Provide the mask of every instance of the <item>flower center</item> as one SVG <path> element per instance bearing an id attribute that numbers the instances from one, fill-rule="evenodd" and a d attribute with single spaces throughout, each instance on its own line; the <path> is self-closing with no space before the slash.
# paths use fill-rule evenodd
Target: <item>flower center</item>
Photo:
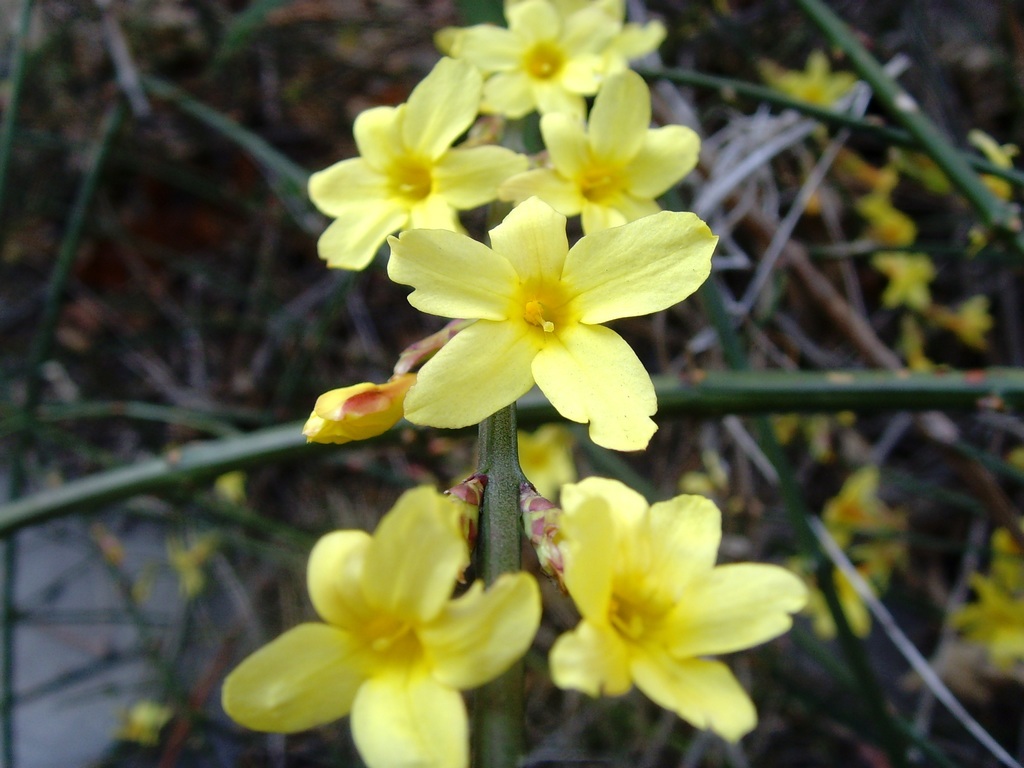
<path id="1" fill-rule="evenodd" d="M 646 634 L 653 618 L 648 606 L 625 599 L 619 596 L 612 596 L 610 622 L 622 635 L 632 640 L 639 640 Z"/>
<path id="2" fill-rule="evenodd" d="M 388 616 L 378 616 L 365 625 L 364 630 L 369 647 L 375 653 L 388 656 L 392 656 L 398 654 L 405 655 L 414 650 L 414 646 L 418 646 L 418 642 L 412 630 L 411 625 Z"/>
<path id="3" fill-rule="evenodd" d="M 583 197 L 591 202 L 600 204 L 606 202 L 622 189 L 622 180 L 619 171 L 613 168 L 592 167 L 585 170 L 579 180 L 579 184 Z"/>
<path id="4" fill-rule="evenodd" d="M 553 78 L 560 72 L 564 64 L 564 57 L 560 49 L 551 43 L 544 41 L 536 44 L 527 52 L 524 58 L 524 69 L 533 79 L 547 80 Z"/>
<path id="5" fill-rule="evenodd" d="M 393 194 L 410 202 L 419 202 L 430 195 L 432 188 L 432 179 L 430 166 L 417 158 L 403 158 L 396 161 L 390 170 L 390 181 Z"/>
<path id="6" fill-rule="evenodd" d="M 561 283 L 553 280 L 548 282 L 537 279 L 530 279 L 520 285 L 510 303 L 507 316 L 511 318 L 519 315 L 533 330 L 535 342 L 544 344 L 549 334 L 554 335 L 576 321 L 576 317 L 570 299 Z"/>
<path id="7" fill-rule="evenodd" d="M 524 308 L 524 319 L 529 323 L 535 326 L 541 327 L 546 333 L 550 333 L 554 331 L 554 323 L 544 318 L 544 313 L 545 309 L 542 303 L 536 300 L 532 300 L 527 302 Z"/>

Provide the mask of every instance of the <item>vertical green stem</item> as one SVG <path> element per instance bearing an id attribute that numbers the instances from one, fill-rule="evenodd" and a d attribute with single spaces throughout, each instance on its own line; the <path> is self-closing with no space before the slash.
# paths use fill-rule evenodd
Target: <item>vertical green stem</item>
<path id="1" fill-rule="evenodd" d="M 489 586 L 502 574 L 521 570 L 521 553 L 519 492 L 522 475 L 518 461 L 515 405 L 512 404 L 484 420 L 480 426 L 480 472 L 487 476 L 487 484 L 481 508 L 477 553 L 478 574 Z M 515 768 L 524 750 L 524 664 L 519 661 L 503 675 L 477 691 L 474 701 L 473 752 L 477 768 Z"/>

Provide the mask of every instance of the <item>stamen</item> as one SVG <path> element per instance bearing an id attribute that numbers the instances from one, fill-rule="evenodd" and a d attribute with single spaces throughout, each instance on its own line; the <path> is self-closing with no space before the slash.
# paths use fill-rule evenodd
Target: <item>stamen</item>
<path id="1" fill-rule="evenodd" d="M 542 328 L 547 333 L 552 333 L 554 330 L 554 324 L 544 318 L 544 308 L 542 304 L 534 299 L 526 303 L 523 317 L 529 323 Z"/>

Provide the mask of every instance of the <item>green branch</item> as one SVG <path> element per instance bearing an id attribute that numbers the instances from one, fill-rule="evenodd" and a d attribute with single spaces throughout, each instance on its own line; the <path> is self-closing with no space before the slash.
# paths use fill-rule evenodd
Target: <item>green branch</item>
<path id="1" fill-rule="evenodd" d="M 655 378 L 659 402 L 659 418 L 706 417 L 724 414 L 852 411 L 864 413 L 898 410 L 952 410 L 975 411 L 985 407 L 1024 408 L 1024 370 L 994 368 L 977 371 L 930 374 L 871 371 L 841 371 L 828 373 L 761 371 L 708 372 L 687 385 L 670 378 Z M 0 506 L 0 538 L 26 526 L 145 493 L 160 493 L 185 483 L 204 483 L 230 470 L 277 462 L 317 459 L 347 446 L 308 445 L 301 433 L 302 422 L 293 422 L 234 437 L 191 444 L 163 456 L 73 481 Z M 528 427 L 560 420 L 558 413 L 539 394 L 532 393 L 519 402 L 519 424 Z M 395 439 L 409 425 L 404 422 L 382 439 Z"/>

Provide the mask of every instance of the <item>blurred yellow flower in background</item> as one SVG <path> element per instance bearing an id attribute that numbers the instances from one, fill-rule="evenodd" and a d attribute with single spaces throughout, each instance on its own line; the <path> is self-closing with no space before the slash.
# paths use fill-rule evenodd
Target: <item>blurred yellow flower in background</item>
<path id="1" fill-rule="evenodd" d="M 495 199 L 497 187 L 506 177 L 526 169 L 527 158 L 498 145 L 452 149 L 452 143 L 471 126 L 477 116 L 483 84 L 480 74 L 467 63 L 443 58 L 410 94 L 408 102 L 397 107 L 378 107 L 363 111 L 352 126 L 360 156 L 339 162 L 309 177 L 309 196 L 318 209 L 335 220 L 319 238 L 319 255 L 331 267 L 354 270 L 365 269 L 389 234 L 408 227 L 462 231 L 456 211 L 478 207 Z"/>
<path id="2" fill-rule="evenodd" d="M 972 129 L 967 136 L 968 142 L 978 148 L 992 164 L 1000 168 L 1007 169 L 1013 168 L 1013 158 L 1019 154 L 1019 148 L 1013 144 L 1005 144 L 1001 145 L 989 135 L 977 129 Z M 1013 185 L 1004 179 L 986 173 L 981 178 L 994 195 L 1005 201 L 1011 200 L 1013 194 Z"/>
<path id="3" fill-rule="evenodd" d="M 905 306 L 917 311 L 923 311 L 929 307 L 932 301 L 929 287 L 929 283 L 935 279 L 935 269 L 931 259 L 926 254 L 914 253 L 879 252 L 872 258 L 871 265 L 887 277 L 889 282 L 882 296 L 882 304 L 889 308 Z"/>
<path id="4" fill-rule="evenodd" d="M 871 628 L 871 619 L 869 611 L 862 598 L 846 575 L 838 569 L 834 569 L 832 575 L 839 603 L 850 629 L 858 637 L 867 637 Z M 811 576 L 809 580 L 809 597 L 804 612 L 810 616 L 814 632 L 823 639 L 833 639 L 837 632 L 835 620 L 815 579 Z"/>
<path id="5" fill-rule="evenodd" d="M 807 592 L 801 580 L 781 567 L 761 564 L 715 565 L 721 534 L 720 512 L 710 500 L 699 496 L 682 496 L 650 506 L 639 493 L 613 479 L 590 478 L 562 489 L 562 524 L 565 585 L 583 617 L 577 628 L 557 638 L 550 655 L 552 678 L 559 687 L 584 691 L 592 696 L 625 694 L 634 684 L 650 698 L 699 728 L 711 730 L 733 742 L 756 726 L 756 712 L 752 702 L 726 665 L 703 657 L 749 648 L 786 632 L 792 624 L 790 614 L 803 608 Z"/>
<path id="6" fill-rule="evenodd" d="M 545 425 L 531 433 L 520 431 L 518 437 L 520 467 L 526 477 L 533 485 L 540 495 L 556 501 L 560 487 L 577 479 L 577 475 L 573 452 L 574 441 L 571 432 L 564 427 L 557 425 Z"/>
<path id="7" fill-rule="evenodd" d="M 446 317 L 475 319 L 424 365 L 406 400 L 406 417 L 412 422 L 451 429 L 476 424 L 526 393 L 536 383 L 564 418 L 589 425 L 593 442 L 619 451 L 644 449 L 657 427 L 649 417 L 656 412 L 657 400 L 650 377 L 632 349 L 619 335 L 601 325 L 609 320 L 648 314 L 672 306 L 694 292 L 709 274 L 711 255 L 718 238 L 692 213 L 664 212 L 615 228 L 586 236 L 569 249 L 565 229 L 566 219 L 535 197 L 516 207 L 490 234 L 491 248 L 453 232 L 413 230 L 391 239 L 392 255 L 387 269 L 393 281 L 414 287 L 408 302 L 421 311 Z"/>
<path id="8" fill-rule="evenodd" d="M 955 334 L 967 346 L 984 351 L 988 346 L 986 335 L 992 329 L 994 322 L 989 311 L 989 300 L 987 296 L 977 295 L 963 301 L 955 311 L 945 307 L 933 305 L 927 315 L 928 319 L 936 325 Z"/>
<path id="9" fill-rule="evenodd" d="M 452 590 L 467 561 L 466 545 L 462 536 L 459 505 L 432 488 L 424 486 L 404 493 L 371 535 L 361 530 L 334 531 L 320 539 L 311 553 L 307 573 L 311 603 L 325 623 L 304 623 L 290 630 L 244 660 L 225 680 L 222 696 L 224 709 L 235 721 L 254 730 L 290 733 L 330 722 L 351 713 L 353 738 L 362 758 L 370 768 L 400 765 L 415 765 L 463 768 L 468 765 L 468 721 L 460 690 L 477 687 L 504 672 L 530 645 L 539 624 L 541 608 L 539 590 L 532 577 L 524 573 L 502 575 L 486 592 L 479 581 L 458 599 L 451 599 Z"/>
<path id="10" fill-rule="evenodd" d="M 773 88 L 794 98 L 821 106 L 829 106 L 848 92 L 857 81 L 857 77 L 852 73 L 841 71 L 833 72 L 828 58 L 824 52 L 817 50 L 810 52 L 803 70 L 787 70 L 772 62 L 766 61 L 761 62 L 760 67 L 762 78 Z"/>
<path id="11" fill-rule="evenodd" d="M 159 743 L 159 736 L 162 729 L 173 718 L 173 711 L 171 707 L 151 700 L 140 700 L 121 714 L 121 724 L 116 734 L 116 738 L 122 741 L 134 742 L 144 746 L 154 746 Z"/>
<path id="12" fill-rule="evenodd" d="M 541 130 L 552 167 L 530 170 L 508 178 L 499 189 L 499 198 L 520 202 L 532 196 L 539 197 L 565 216 L 581 214 L 584 233 L 591 233 L 629 222 L 661 210 L 654 199 L 668 190 L 696 166 L 700 144 L 697 134 L 685 126 L 673 125 L 650 130 L 651 112 L 650 93 L 642 78 L 630 70 L 606 80 L 597 95 L 586 127 L 576 117 L 566 114 L 547 114 L 541 118 Z"/>
<path id="13" fill-rule="evenodd" d="M 213 533 L 202 536 L 188 547 L 178 538 L 172 537 L 167 540 L 167 549 L 169 562 L 178 575 L 180 590 L 183 596 L 190 599 L 201 593 L 206 584 L 205 567 L 207 562 L 216 551 L 219 544 L 219 535 Z"/>

